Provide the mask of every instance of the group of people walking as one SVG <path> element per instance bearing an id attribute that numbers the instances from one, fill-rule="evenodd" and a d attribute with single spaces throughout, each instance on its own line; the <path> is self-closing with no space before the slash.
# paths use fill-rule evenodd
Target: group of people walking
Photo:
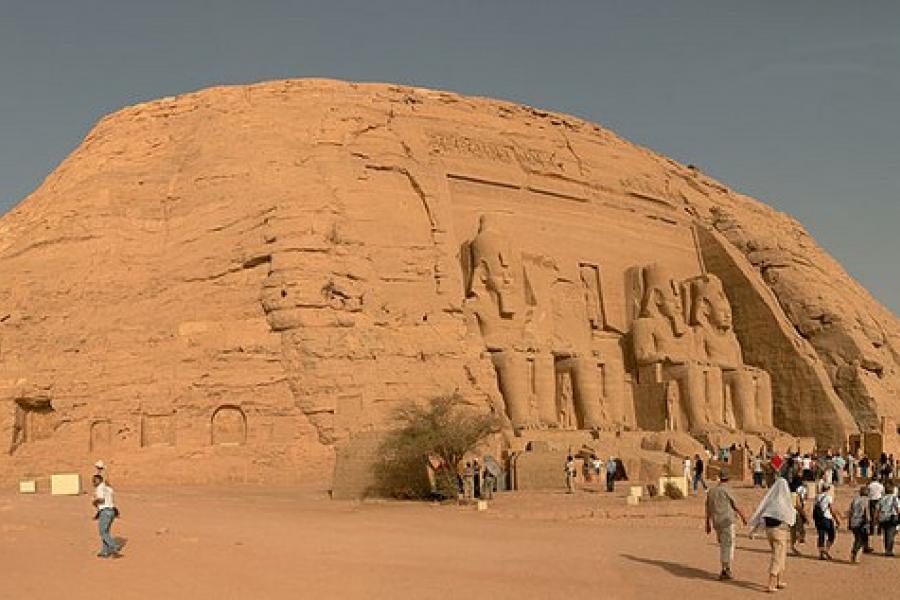
<path id="1" fill-rule="evenodd" d="M 750 536 L 761 530 L 765 531 L 771 550 L 767 591 L 772 592 L 785 588 L 784 575 L 789 548 L 794 555 L 800 554 L 796 544 L 804 541 L 806 523 L 810 522 L 807 513 L 807 490 L 802 472 L 794 472 L 791 482 L 781 475 L 777 476 L 751 517 L 747 519 L 740 509 L 728 484 L 729 475 L 727 468 L 720 469 L 718 485 L 708 490 L 706 498 L 706 530 L 708 534 L 715 530 L 720 548 L 721 580 L 733 579 L 732 566 L 734 558 L 736 519 L 740 520 L 751 528 Z M 869 538 L 877 533 L 883 536 L 884 556 L 894 557 L 894 540 L 900 518 L 900 499 L 892 480 L 873 479 L 866 485 L 862 486 L 850 503 L 847 512 L 847 526 L 854 536 L 850 557 L 851 562 L 856 563 L 860 553 L 873 553 Z M 834 484 L 821 476 L 812 503 L 812 520 L 817 533 L 817 549 L 820 560 L 833 560 L 832 551 L 841 521 L 835 502 Z"/>

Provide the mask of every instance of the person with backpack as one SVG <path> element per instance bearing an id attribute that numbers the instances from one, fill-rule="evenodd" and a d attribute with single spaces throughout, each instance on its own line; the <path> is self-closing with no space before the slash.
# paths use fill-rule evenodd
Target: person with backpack
<path id="1" fill-rule="evenodd" d="M 878 504 L 876 511 L 875 518 L 879 524 L 883 535 L 884 547 L 884 555 L 890 557 L 894 556 L 893 548 L 898 524 L 900 524 L 900 499 L 897 495 L 893 484 L 889 482 L 885 487 L 885 492 Z"/>
<path id="2" fill-rule="evenodd" d="M 832 560 L 833 558 L 829 552 L 835 541 L 837 528 L 841 526 L 836 514 L 832 511 L 833 500 L 833 489 L 830 484 L 824 483 L 822 492 L 816 496 L 813 513 L 813 518 L 818 536 L 818 548 L 820 560 Z"/>
<path id="3" fill-rule="evenodd" d="M 852 499 L 848 512 L 848 527 L 853 534 L 854 538 L 850 557 L 852 563 L 856 563 L 858 559 L 858 554 L 861 549 L 865 553 L 873 552 L 869 544 L 869 532 L 868 525 L 872 518 L 869 508 L 868 495 L 868 486 L 862 486 L 859 490 L 859 494 Z"/>

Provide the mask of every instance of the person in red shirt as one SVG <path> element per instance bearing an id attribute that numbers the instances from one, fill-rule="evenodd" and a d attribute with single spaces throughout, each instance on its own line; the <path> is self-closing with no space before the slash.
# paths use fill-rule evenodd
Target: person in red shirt
<path id="1" fill-rule="evenodd" d="M 779 472 L 783 462 L 782 457 L 776 453 L 772 458 L 770 462 L 775 471 Z"/>

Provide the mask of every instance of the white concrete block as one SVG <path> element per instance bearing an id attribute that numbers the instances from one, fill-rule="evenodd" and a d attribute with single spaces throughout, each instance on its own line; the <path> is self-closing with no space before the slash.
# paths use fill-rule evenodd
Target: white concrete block
<path id="1" fill-rule="evenodd" d="M 476 508 L 477 506 L 477 511 L 486 511 L 488 508 L 488 502 L 484 500 L 478 500 L 477 503 Z"/>
<path id="2" fill-rule="evenodd" d="M 629 491 L 629 496 L 638 497 L 638 498 L 642 497 L 643 493 L 643 486 L 630 486 Z"/>
<path id="3" fill-rule="evenodd" d="M 630 495 L 626 497 L 626 502 L 628 506 L 635 506 L 639 505 L 640 501 L 640 497 Z"/>
<path id="4" fill-rule="evenodd" d="M 79 474 L 51 474 L 51 495 L 77 495 L 81 493 L 81 480 Z"/>
<path id="5" fill-rule="evenodd" d="M 19 492 L 23 494 L 32 494 L 36 493 L 36 480 L 23 480 L 19 482 Z"/>

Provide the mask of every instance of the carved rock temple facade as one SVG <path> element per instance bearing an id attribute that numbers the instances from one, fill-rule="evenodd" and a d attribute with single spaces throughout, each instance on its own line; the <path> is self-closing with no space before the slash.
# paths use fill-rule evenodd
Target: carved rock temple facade
<path id="1" fill-rule="evenodd" d="M 701 174 L 579 119 L 503 102 L 404 87 L 304 80 L 212 89 L 126 108 L 102 120 L 40 188 L 0 221 L 0 471 L 9 479 L 83 467 L 102 456 L 120 481 L 153 482 L 164 476 L 194 482 L 329 480 L 336 453 L 359 458 L 399 405 L 457 391 L 476 409 L 495 411 L 505 423 L 496 450 L 513 455 L 533 442 L 570 448 L 582 443 L 656 466 L 703 443 L 895 447 L 900 406 L 900 331 L 896 317 L 871 298 L 795 221 Z M 339 462 L 337 472 L 350 480 L 359 476 Z"/>

